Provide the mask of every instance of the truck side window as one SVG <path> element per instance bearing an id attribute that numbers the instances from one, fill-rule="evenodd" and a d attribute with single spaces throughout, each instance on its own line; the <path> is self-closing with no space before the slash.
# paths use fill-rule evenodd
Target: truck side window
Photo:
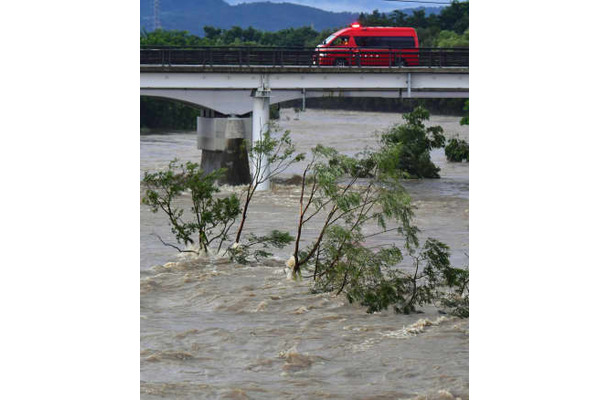
<path id="1" fill-rule="evenodd" d="M 332 46 L 348 46 L 349 44 L 349 37 L 347 36 L 337 37 L 332 43 Z"/>
<path id="2" fill-rule="evenodd" d="M 367 37 L 354 37 L 355 41 L 357 46 L 361 47 L 365 47 L 369 46 L 368 41 L 369 38 Z"/>

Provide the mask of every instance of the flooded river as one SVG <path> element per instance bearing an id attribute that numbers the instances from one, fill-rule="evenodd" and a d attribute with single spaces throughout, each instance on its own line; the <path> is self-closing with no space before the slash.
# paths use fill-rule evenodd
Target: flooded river
<path id="1" fill-rule="evenodd" d="M 442 315 L 431 306 L 419 314 L 399 315 L 389 311 L 368 315 L 362 307 L 349 304 L 343 296 L 309 293 L 309 281 L 297 282 L 286 280 L 282 265 L 290 250 L 285 249 L 277 253 L 277 258 L 254 266 L 237 266 L 222 258 L 202 259 L 179 258 L 172 248 L 164 246 L 154 235 L 172 239 L 164 214 L 153 214 L 142 205 L 140 262 L 141 280 L 141 398 L 244 399 L 468 399 L 468 321 Z M 459 267 L 468 263 L 468 164 L 446 163 L 443 150 L 432 152 L 433 161 L 441 168 L 441 179 L 405 182 L 417 207 L 415 223 L 421 230 L 420 238 L 434 237 L 448 244 L 452 250 L 451 262 Z M 282 110 L 279 127 L 290 130 L 299 150 L 306 151 L 318 143 L 334 147 L 343 153 L 352 154 L 376 143 L 375 134 L 401 120 L 400 114 L 310 110 L 297 115 L 291 110 Z M 299 189 L 296 185 L 277 184 L 271 191 L 255 195 L 246 225 L 249 232 L 264 233 L 274 229 L 295 231 Z M 162 169 L 174 158 L 199 162 L 195 133 L 141 135 L 141 172 Z M 459 125 L 457 117 L 432 116 L 430 123 L 443 126 L 447 135 L 468 139 L 468 128 Z M 384 244 L 399 239 L 388 235 L 374 239 Z M 301 171 L 297 164 L 284 174 L 287 178 Z M 306 242 L 315 232 L 304 232 Z M 223 192 L 239 190 L 224 187 Z M 406 261 L 400 268 L 410 268 Z"/>

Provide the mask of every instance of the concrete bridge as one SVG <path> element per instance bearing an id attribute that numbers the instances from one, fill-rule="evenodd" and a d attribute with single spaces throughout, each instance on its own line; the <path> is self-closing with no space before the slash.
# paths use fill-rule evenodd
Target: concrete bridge
<path id="1" fill-rule="evenodd" d="M 323 97 L 374 97 L 397 98 L 467 98 L 469 89 L 468 66 L 368 67 L 315 67 L 304 65 L 207 65 L 144 64 L 140 63 L 140 95 L 177 100 L 206 110 L 198 119 L 198 146 L 204 151 L 223 151 L 223 133 L 217 129 L 210 119 L 214 117 L 214 111 L 236 118 L 252 112 L 251 121 L 244 118 L 244 123 L 251 124 L 251 138 L 248 133 L 250 126 L 239 130 L 246 133 L 244 139 L 254 142 L 260 139 L 263 132 L 269 129 L 269 105 L 291 100 L 301 99 L 305 108 L 306 98 Z M 236 127 L 235 123 L 223 124 L 223 130 L 227 126 Z"/>
<path id="2" fill-rule="evenodd" d="M 290 100 L 318 97 L 374 97 L 397 98 L 467 98 L 469 88 L 468 67 L 398 67 L 394 68 L 380 67 L 345 68 L 328 67 L 312 68 L 296 66 L 286 66 L 282 67 L 266 66 L 241 67 L 236 66 L 166 66 L 140 65 L 140 93 L 144 96 L 159 97 L 178 100 L 197 106 L 215 110 L 224 114 L 242 115 L 253 111 L 257 91 L 266 98 L 269 105 Z"/>

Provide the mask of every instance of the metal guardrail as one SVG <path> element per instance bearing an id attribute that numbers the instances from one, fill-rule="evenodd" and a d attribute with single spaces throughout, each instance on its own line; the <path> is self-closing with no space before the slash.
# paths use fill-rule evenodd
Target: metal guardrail
<path id="1" fill-rule="evenodd" d="M 262 47 L 180 47 L 142 46 L 140 50 L 140 65 L 162 65 L 166 66 L 177 65 L 225 66 L 230 65 L 246 67 L 253 66 L 299 66 L 318 67 L 323 66 L 358 67 L 369 66 L 382 67 L 386 66 L 453 67 L 468 67 L 469 61 L 469 48 L 430 48 L 408 49 L 377 49 L 343 48 L 339 49 L 327 48 L 320 52 L 318 48 Z"/>

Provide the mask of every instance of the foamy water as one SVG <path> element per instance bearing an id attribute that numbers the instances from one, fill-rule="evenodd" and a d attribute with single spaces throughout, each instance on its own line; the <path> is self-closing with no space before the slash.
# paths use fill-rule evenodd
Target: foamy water
<path id="1" fill-rule="evenodd" d="M 386 311 L 370 315 L 360 306 L 348 304 L 343 296 L 309 293 L 309 282 L 286 281 L 283 269 L 289 250 L 280 251 L 277 258 L 255 266 L 237 266 L 221 258 L 179 259 L 174 250 L 162 245 L 153 233 L 169 239 L 171 235 L 164 215 L 151 213 L 144 205 L 141 210 L 141 398 L 313 399 L 318 398 L 432 399 L 468 398 L 468 321 L 440 315 L 434 307 L 426 307 L 423 314 L 401 315 Z M 432 153 L 434 162 L 440 166 L 442 179 L 406 182 L 417 206 L 416 223 L 422 230 L 421 238 L 432 235 L 451 246 L 453 263 L 459 266 L 467 264 L 468 238 L 468 164 L 447 164 L 442 151 Z M 291 130 L 293 139 L 302 152 L 320 143 L 334 147 L 343 152 L 353 155 L 365 146 L 375 146 L 374 133 L 400 121 L 400 114 L 309 110 L 299 115 L 283 110 L 280 126 Z M 299 188 L 291 185 L 274 185 L 273 190 L 255 195 L 245 230 L 261 233 L 274 229 L 295 230 Z M 141 136 L 141 171 L 161 169 L 173 158 L 198 162 L 200 157 L 194 132 L 177 134 Z M 468 141 L 468 129 L 459 125 L 457 117 L 433 117 L 431 123 L 442 125 L 448 134 L 457 134 Z M 380 243 L 399 239 L 390 235 L 374 238 Z M 314 235 L 314 229 L 304 232 L 306 240 Z M 300 172 L 297 165 L 287 175 Z M 223 192 L 239 190 L 224 187 Z M 406 262 L 400 268 L 410 268 Z"/>

